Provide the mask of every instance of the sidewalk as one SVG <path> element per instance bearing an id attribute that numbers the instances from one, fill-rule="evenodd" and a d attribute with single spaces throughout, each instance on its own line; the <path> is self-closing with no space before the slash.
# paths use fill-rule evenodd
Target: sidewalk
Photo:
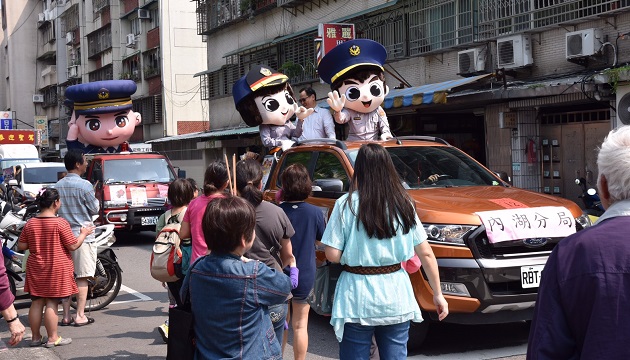
<path id="1" fill-rule="evenodd" d="M 13 348 L 7 348 L 5 343 L 2 341 L 0 352 L 0 360 L 28 359 L 31 360 L 62 360 L 54 353 L 53 349 L 49 349 L 42 347 L 32 348 L 28 347 L 28 343 L 24 343 L 24 342 L 17 347 Z M 26 345 L 26 347 L 22 346 Z"/>

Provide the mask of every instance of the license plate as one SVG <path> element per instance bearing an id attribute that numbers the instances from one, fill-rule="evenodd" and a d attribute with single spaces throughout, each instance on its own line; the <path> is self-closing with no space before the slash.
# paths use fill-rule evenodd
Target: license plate
<path id="1" fill-rule="evenodd" d="M 157 223 L 158 217 L 156 216 L 153 216 L 149 217 L 142 217 L 141 220 L 141 224 L 142 226 L 147 225 L 156 225 Z"/>
<path id="2" fill-rule="evenodd" d="M 525 266 L 521 267 L 521 282 L 522 288 L 538 288 L 540 283 L 541 278 L 544 266 L 545 265 L 535 265 L 531 266 Z"/>

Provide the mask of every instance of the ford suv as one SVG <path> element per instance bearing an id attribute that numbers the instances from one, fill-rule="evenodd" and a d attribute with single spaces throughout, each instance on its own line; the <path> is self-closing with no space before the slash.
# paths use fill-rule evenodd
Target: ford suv
<path id="1" fill-rule="evenodd" d="M 574 232 L 590 225 L 590 221 L 576 204 L 565 199 L 513 187 L 462 151 L 438 137 L 414 136 L 379 142 L 389 152 L 403 185 L 415 202 L 416 208 L 438 262 L 442 291 L 449 304 L 450 315 L 444 321 L 463 324 L 484 324 L 514 322 L 531 319 L 541 273 L 548 256 L 557 243 L 564 237 L 555 226 L 564 224 Z M 301 163 L 309 170 L 313 183 L 313 192 L 307 201 L 321 208 L 328 219 L 336 199 L 348 191 L 353 172 L 353 165 L 362 142 L 343 142 L 334 140 L 315 139 L 298 143 L 283 153 L 269 170 L 265 185 L 265 199 L 273 201 L 276 192 L 282 187 L 280 175 L 289 164 Z M 424 272 L 420 271 L 410 275 L 416 299 L 426 320 L 437 320 L 430 287 Z M 501 237 L 500 231 L 510 225 L 517 234 L 538 227 L 534 236 Z M 422 343 L 429 321 L 425 321 L 416 328 L 414 341 Z M 434 174 L 439 176 L 433 181 L 426 178 Z"/>

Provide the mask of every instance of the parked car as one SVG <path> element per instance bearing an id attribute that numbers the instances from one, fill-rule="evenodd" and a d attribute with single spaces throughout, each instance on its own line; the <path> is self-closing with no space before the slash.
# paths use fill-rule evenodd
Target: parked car
<path id="1" fill-rule="evenodd" d="M 500 239 L 484 225 L 481 217 L 491 211 L 502 211 L 496 214 L 544 214 L 551 209 L 564 214 L 567 228 L 574 232 L 590 225 L 589 220 L 574 202 L 561 198 L 513 187 L 465 153 L 441 139 L 432 137 L 400 137 L 393 140 L 379 143 L 388 150 L 403 185 L 415 202 L 418 215 L 426 231 L 438 262 L 442 291 L 449 304 L 450 315 L 444 321 L 462 324 L 480 324 L 513 322 L 531 319 L 543 266 L 555 245 L 565 237 L 546 231 L 537 236 L 510 240 Z M 353 173 L 353 165 L 362 142 L 344 142 L 332 140 L 316 139 L 298 143 L 283 153 L 269 169 L 265 187 L 265 200 L 274 201 L 276 192 L 282 187 L 280 175 L 289 164 L 301 163 L 309 170 L 313 183 L 313 192 L 307 201 L 321 208 L 328 218 L 336 200 L 348 191 Z M 426 321 L 413 327 L 411 342 L 422 343 L 430 322 L 437 320 L 430 287 L 423 271 L 410 274 L 416 299 Z M 426 179 L 433 174 L 438 175 L 435 182 Z M 514 219 L 524 225 L 525 218 Z M 543 217 L 536 217 L 540 224 Z M 267 157 L 263 165 L 269 164 Z"/>

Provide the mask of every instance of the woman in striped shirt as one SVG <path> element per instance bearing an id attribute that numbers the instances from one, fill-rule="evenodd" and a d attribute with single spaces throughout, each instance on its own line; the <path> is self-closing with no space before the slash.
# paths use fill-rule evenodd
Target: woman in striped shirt
<path id="1" fill-rule="evenodd" d="M 83 227 L 79 236 L 75 237 L 71 230 L 69 223 L 61 217 L 57 217 L 57 213 L 61 205 L 59 194 L 55 188 L 45 188 L 40 191 L 36 199 L 40 209 L 39 214 L 27 222 L 20 236 L 18 246 L 19 250 L 29 250 L 29 254 L 26 267 L 26 278 L 24 291 L 30 293 L 32 301 L 28 316 L 32 334 L 31 346 L 38 346 L 44 344 L 47 348 L 71 343 L 72 339 L 59 336 L 57 332 L 58 319 L 57 314 L 58 303 L 62 299 L 78 292 L 78 288 L 74 279 L 74 268 L 70 252 L 80 247 L 87 235 L 93 232 L 95 226 Z M 46 307 L 43 318 L 48 338 L 47 342 L 40 332 L 43 308 Z"/>

